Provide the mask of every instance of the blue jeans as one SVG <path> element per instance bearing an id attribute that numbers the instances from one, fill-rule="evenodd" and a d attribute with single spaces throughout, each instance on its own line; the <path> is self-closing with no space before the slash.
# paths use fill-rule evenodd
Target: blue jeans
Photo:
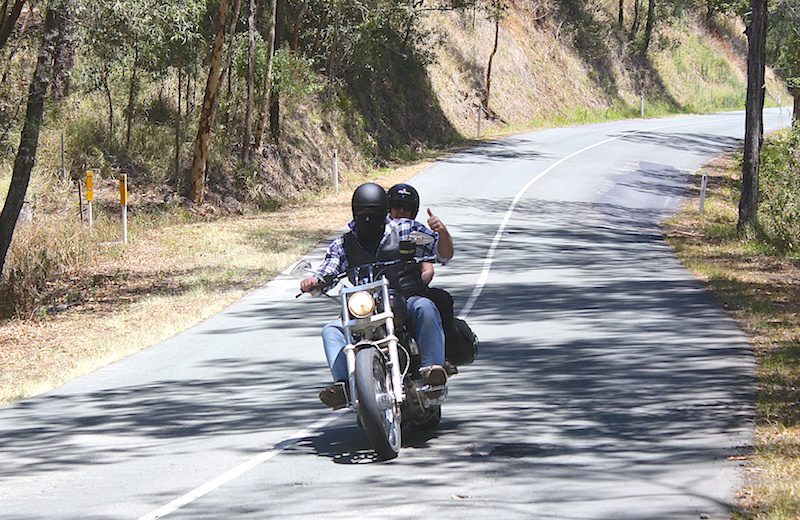
<path id="1" fill-rule="evenodd" d="M 444 337 L 440 314 L 432 301 L 427 298 L 418 296 L 412 296 L 407 299 L 407 307 L 410 329 L 414 334 L 420 349 L 422 366 L 443 365 L 445 356 Z M 347 342 L 341 320 L 334 320 L 323 327 L 322 336 L 326 357 L 335 382 L 346 382 L 348 377 L 346 357 L 343 350 Z"/>

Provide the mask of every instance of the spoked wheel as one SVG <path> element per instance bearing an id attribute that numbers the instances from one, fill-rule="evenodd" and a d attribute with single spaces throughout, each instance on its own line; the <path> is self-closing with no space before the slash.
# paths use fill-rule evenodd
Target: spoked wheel
<path id="1" fill-rule="evenodd" d="M 397 457 L 401 444 L 401 431 L 399 407 L 388 391 L 391 387 L 391 373 L 381 353 L 375 348 L 363 348 L 356 353 L 356 372 L 355 372 L 357 395 L 359 401 L 358 412 L 361 423 L 371 444 L 382 461 Z"/>

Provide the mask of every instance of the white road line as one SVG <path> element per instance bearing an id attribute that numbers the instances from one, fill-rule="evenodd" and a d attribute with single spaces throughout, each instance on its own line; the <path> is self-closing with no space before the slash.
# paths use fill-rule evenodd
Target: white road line
<path id="1" fill-rule="evenodd" d="M 154 520 L 165 516 L 205 495 L 267 461 L 317 430 L 321 429 L 342 416 L 342 411 L 330 417 L 326 417 L 299 431 L 277 444 L 271 449 L 261 453 L 212 480 L 200 486 L 165 505 L 139 518 L 139 520 Z"/>
<path id="2" fill-rule="evenodd" d="M 595 143 L 570 154 L 555 162 L 525 184 L 518 192 L 512 201 L 491 244 L 486 257 L 483 263 L 483 267 L 475 286 L 466 304 L 458 316 L 461 320 L 467 318 L 487 282 L 497 247 L 501 241 L 502 235 L 512 216 L 517 205 L 527 190 L 535 183 L 557 167 L 572 158 L 598 146 L 620 139 L 624 137 L 647 131 L 651 131 L 681 126 L 690 126 L 727 120 L 732 117 L 742 117 L 738 114 L 722 118 L 704 121 L 685 122 L 632 131 Z"/>

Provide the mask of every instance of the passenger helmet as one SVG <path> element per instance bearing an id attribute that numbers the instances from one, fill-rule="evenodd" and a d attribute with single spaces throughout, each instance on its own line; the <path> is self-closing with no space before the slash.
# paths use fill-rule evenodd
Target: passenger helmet
<path id="1" fill-rule="evenodd" d="M 412 219 L 415 219 L 418 213 L 420 202 L 419 194 L 415 188 L 408 184 L 400 183 L 391 187 L 388 191 L 389 207 L 406 207 L 410 209 Z"/>

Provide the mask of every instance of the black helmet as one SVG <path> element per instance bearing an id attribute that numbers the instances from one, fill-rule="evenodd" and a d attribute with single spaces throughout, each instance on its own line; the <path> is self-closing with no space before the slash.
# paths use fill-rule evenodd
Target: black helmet
<path id="1" fill-rule="evenodd" d="M 419 210 L 420 200 L 417 190 L 408 184 L 402 183 L 392 186 L 388 191 L 389 207 L 409 207 L 411 214 L 411 218 L 415 219 Z"/>
<path id="2" fill-rule="evenodd" d="M 361 214 L 368 213 L 385 216 L 389 209 L 389 200 L 386 192 L 383 187 L 375 183 L 369 182 L 361 185 L 354 191 L 352 199 L 352 207 L 353 217 L 356 218 Z"/>

